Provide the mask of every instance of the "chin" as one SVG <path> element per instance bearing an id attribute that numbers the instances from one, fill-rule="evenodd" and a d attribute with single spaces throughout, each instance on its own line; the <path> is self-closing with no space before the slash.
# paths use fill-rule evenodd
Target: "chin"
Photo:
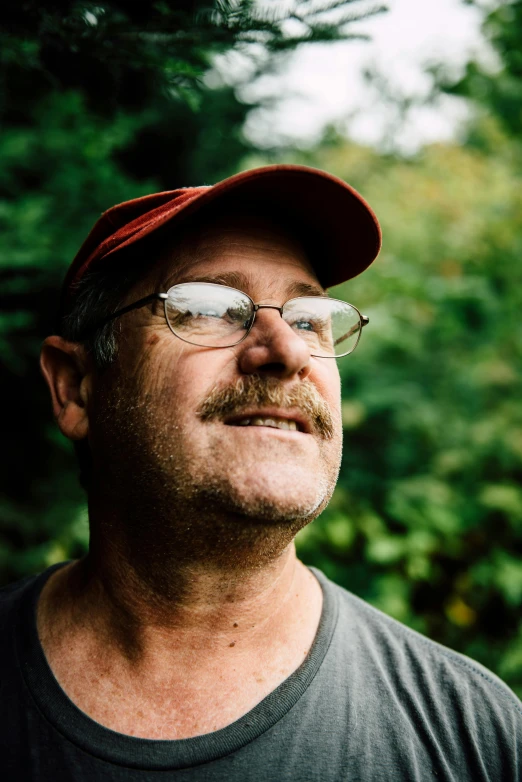
<path id="1" fill-rule="evenodd" d="M 261 468 L 251 475 L 241 475 L 242 480 L 228 480 L 222 484 L 216 483 L 207 484 L 207 489 L 211 489 L 214 503 L 217 499 L 222 507 L 230 512 L 249 518 L 253 521 L 279 523 L 302 522 L 301 526 L 315 519 L 328 504 L 335 486 L 335 480 L 330 480 L 323 476 L 311 475 L 307 470 L 302 473 L 294 468 L 287 470 L 279 468 L 275 474 L 273 470 L 265 470 Z"/>

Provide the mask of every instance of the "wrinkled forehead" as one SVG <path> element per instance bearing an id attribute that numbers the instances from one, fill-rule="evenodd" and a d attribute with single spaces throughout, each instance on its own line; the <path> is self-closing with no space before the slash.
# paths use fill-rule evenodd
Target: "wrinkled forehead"
<path id="1" fill-rule="evenodd" d="M 199 224 L 194 224 L 176 240 L 165 245 L 161 254 L 158 270 L 165 286 L 193 279 L 209 278 L 243 289 L 255 280 L 262 280 L 267 288 L 279 285 L 284 281 L 314 288 L 318 292 L 324 292 L 314 270 L 313 260 L 316 249 L 296 226 L 274 215 L 242 211 L 238 213 L 220 213 Z"/>

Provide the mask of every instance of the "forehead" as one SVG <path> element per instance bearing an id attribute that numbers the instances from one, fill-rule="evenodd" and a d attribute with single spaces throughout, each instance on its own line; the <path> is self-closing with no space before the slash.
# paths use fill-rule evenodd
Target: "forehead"
<path id="1" fill-rule="evenodd" d="M 244 214 L 218 216 L 200 225 L 195 224 L 181 239 L 165 247 L 161 264 L 162 281 L 165 286 L 196 279 L 220 282 L 237 287 L 250 293 L 262 287 L 267 295 L 273 290 L 303 288 L 296 295 L 324 292 L 317 278 L 311 262 L 310 253 L 296 230 L 271 217 Z"/>

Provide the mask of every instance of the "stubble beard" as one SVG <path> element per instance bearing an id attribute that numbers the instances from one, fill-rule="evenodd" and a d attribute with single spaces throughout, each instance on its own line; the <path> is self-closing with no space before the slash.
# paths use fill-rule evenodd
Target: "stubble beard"
<path id="1" fill-rule="evenodd" d="M 209 470 L 208 464 L 219 464 L 218 442 L 214 447 L 215 453 L 199 454 L 192 452 L 190 439 L 182 421 L 159 420 L 158 411 L 167 409 L 156 396 L 132 403 L 127 389 L 112 388 L 102 399 L 97 416 L 97 430 L 103 432 L 103 458 L 94 468 L 91 502 L 92 517 L 101 519 L 100 527 L 93 529 L 93 541 L 109 538 L 133 567 L 147 578 L 164 578 L 166 589 L 171 577 L 169 563 L 174 567 L 206 565 L 229 570 L 258 569 L 281 556 L 300 529 L 317 517 L 329 501 L 337 479 L 340 459 L 340 439 L 334 420 L 315 389 L 309 385 L 299 403 L 308 407 L 307 415 L 315 418 L 322 464 L 319 473 L 314 475 L 315 490 L 302 501 L 300 497 L 282 502 L 257 492 L 238 491 L 236 477 L 242 477 L 253 465 L 230 464 L 230 469 Z M 204 422 L 221 416 L 220 401 L 230 408 L 252 394 L 259 400 L 268 395 L 273 404 L 278 382 L 254 379 L 245 385 L 237 384 L 235 389 L 216 387 L 203 402 L 198 413 Z M 287 406 L 296 405 L 296 399 L 289 399 Z"/>

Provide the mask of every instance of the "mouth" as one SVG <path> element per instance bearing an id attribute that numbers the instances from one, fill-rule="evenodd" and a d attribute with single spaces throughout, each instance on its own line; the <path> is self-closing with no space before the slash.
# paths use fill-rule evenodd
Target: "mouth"
<path id="1" fill-rule="evenodd" d="M 309 433 L 309 428 L 305 421 L 298 417 L 290 416 L 274 415 L 254 413 L 250 414 L 244 414 L 224 421 L 225 425 L 240 427 L 266 427 L 285 431 L 302 432 Z"/>

